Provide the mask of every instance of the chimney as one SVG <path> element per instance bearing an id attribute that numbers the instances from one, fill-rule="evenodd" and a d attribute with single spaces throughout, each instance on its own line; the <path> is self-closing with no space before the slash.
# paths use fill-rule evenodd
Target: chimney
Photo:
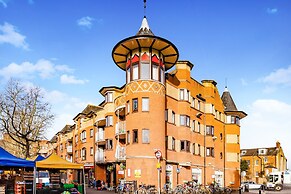
<path id="1" fill-rule="evenodd" d="M 276 143 L 276 148 L 280 148 L 281 146 L 280 147 L 280 142 L 278 140 Z"/>

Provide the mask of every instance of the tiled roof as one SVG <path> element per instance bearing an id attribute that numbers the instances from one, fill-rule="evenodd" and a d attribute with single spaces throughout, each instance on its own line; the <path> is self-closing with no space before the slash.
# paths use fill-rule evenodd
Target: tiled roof
<path id="1" fill-rule="evenodd" d="M 64 134 L 70 132 L 73 130 L 72 125 L 67 125 L 59 132 Z"/>
<path id="2" fill-rule="evenodd" d="M 230 94 L 230 93 L 226 87 L 223 93 L 221 98 L 225 107 L 225 111 L 237 111 L 237 108 Z"/>
<path id="3" fill-rule="evenodd" d="M 90 104 L 88 105 L 87 106 L 82 112 L 83 114 L 87 114 L 91 112 L 96 112 L 101 108 L 99 106 L 91 105 Z"/>
<path id="4" fill-rule="evenodd" d="M 258 155 L 261 156 L 259 155 L 269 156 L 273 156 L 277 155 L 278 151 L 279 150 L 275 147 L 271 147 L 269 148 L 261 148 L 245 149 L 241 149 L 241 156 L 254 156 Z M 264 154 L 260 154 L 259 151 L 261 149 L 266 149 L 266 153 Z M 244 154 L 242 153 L 245 152 Z"/>
<path id="5" fill-rule="evenodd" d="M 57 141 L 57 136 L 55 134 L 50 141 L 52 143 L 56 143 Z"/>

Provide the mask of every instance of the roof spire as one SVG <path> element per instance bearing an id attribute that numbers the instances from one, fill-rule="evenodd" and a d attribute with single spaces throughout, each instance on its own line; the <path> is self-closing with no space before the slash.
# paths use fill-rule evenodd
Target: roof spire
<path id="1" fill-rule="evenodd" d="M 144 0 L 144 17 L 146 17 L 146 0 Z"/>
<path id="2" fill-rule="evenodd" d="M 223 91 L 227 92 L 228 91 L 227 86 L 227 78 L 225 78 L 225 90 Z"/>
<path id="3" fill-rule="evenodd" d="M 144 0 L 144 18 L 143 18 L 141 26 L 137 34 L 135 35 L 154 35 L 151 30 L 148 24 L 148 22 L 146 16 L 146 0 Z"/>

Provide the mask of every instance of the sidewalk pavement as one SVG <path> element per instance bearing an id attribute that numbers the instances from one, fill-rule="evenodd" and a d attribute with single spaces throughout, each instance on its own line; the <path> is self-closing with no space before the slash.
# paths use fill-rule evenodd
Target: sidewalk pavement
<path id="1" fill-rule="evenodd" d="M 87 187 L 86 190 L 86 194 L 115 194 L 115 192 L 114 191 L 102 190 L 101 191 L 96 189 L 90 188 Z M 257 189 L 256 191 L 246 192 L 241 192 L 241 194 L 256 194 L 254 193 L 258 194 L 259 192 Z M 233 191 L 232 194 L 239 194 L 239 191 Z"/>

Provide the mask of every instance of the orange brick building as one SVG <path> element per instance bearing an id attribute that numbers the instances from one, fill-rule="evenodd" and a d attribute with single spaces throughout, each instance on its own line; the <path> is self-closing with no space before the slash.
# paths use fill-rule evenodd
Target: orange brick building
<path id="1" fill-rule="evenodd" d="M 66 125 L 63 129 L 56 134 L 51 140 L 52 144 L 53 142 L 54 153 L 55 153 L 64 159 L 65 159 L 68 161 L 73 162 L 73 142 L 72 144 L 73 138 L 73 132 L 75 125 Z"/>
<path id="2" fill-rule="evenodd" d="M 117 185 L 120 179 L 137 181 L 138 185 L 142 183 L 154 185 L 159 189 L 167 182 L 173 187 L 186 181 L 194 180 L 200 184 L 207 185 L 215 181 L 224 186 L 240 187 L 240 120 L 247 114 L 238 110 L 227 88 L 220 97 L 216 82 L 212 80 L 204 80 L 200 83 L 191 77 L 191 71 L 194 66 L 190 61 L 178 61 L 179 53 L 175 45 L 163 38 L 155 36 L 151 30 L 145 17 L 142 22 L 141 27 L 136 35 L 122 40 L 113 48 L 112 55 L 114 61 L 119 68 L 125 71 L 125 84 L 120 87 L 115 86 L 103 87 L 99 92 L 104 96 L 105 100 L 97 106 L 89 105 L 83 111 L 74 118 L 75 126 L 73 133 L 73 162 L 88 164 L 89 169 L 86 173 L 88 178 L 94 177 L 98 180 L 103 180 L 111 186 Z"/>

